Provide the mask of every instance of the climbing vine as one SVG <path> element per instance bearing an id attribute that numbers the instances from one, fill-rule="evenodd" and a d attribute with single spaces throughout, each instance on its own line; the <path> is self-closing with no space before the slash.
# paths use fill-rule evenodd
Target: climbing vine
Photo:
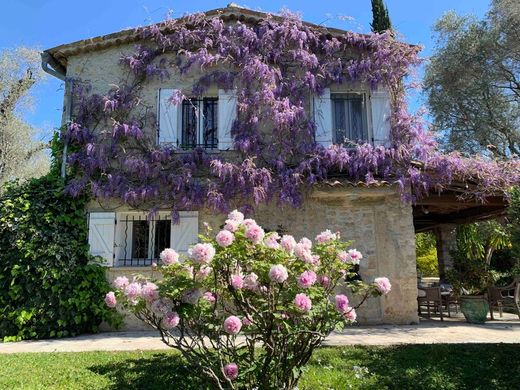
<path id="1" fill-rule="evenodd" d="M 75 117 L 62 138 L 75 149 L 67 161 L 77 174 L 68 184 L 68 191 L 75 196 L 89 189 L 98 200 L 117 199 L 133 207 L 171 208 L 173 217 L 178 217 L 178 211 L 206 207 L 223 212 L 238 204 L 247 209 L 261 203 L 273 201 L 298 207 L 302 204 L 307 190 L 313 185 L 335 177 L 368 183 L 383 180 L 398 184 L 405 200 L 412 201 L 432 190 L 441 190 L 454 181 L 472 182 L 462 195 L 480 198 L 519 181 L 518 167 L 516 162 L 497 162 L 479 158 L 465 158 L 455 153 L 446 155 L 439 152 L 420 115 L 410 115 L 407 110 L 402 80 L 420 61 L 417 47 L 398 42 L 389 33 L 365 35 L 347 32 L 342 35 L 332 35 L 326 29 L 306 24 L 289 12 L 278 17 L 270 16 L 256 24 L 226 23 L 222 18 L 196 14 L 139 29 L 140 42 L 131 53 L 122 53 L 119 65 L 125 69 L 124 80 L 113 80 L 116 85 L 103 95 L 91 93 L 87 83 L 76 81 L 74 91 Z M 190 90 L 176 92 L 170 99 L 171 104 L 179 104 L 186 96 L 201 95 L 211 86 L 237 90 L 238 114 L 231 131 L 234 141 L 234 153 L 209 154 L 201 148 L 188 153 L 180 153 L 173 147 L 156 145 L 155 138 L 143 129 L 155 127 L 157 119 L 152 108 L 141 103 L 140 94 L 151 80 L 168 80 L 172 74 L 198 77 Z M 331 84 L 349 84 L 360 83 L 375 89 L 381 87 L 389 89 L 392 99 L 391 140 L 390 145 L 376 147 L 367 143 L 336 145 L 326 148 L 316 143 L 313 136 L 316 125 L 306 109 L 310 96 L 320 94 Z"/>

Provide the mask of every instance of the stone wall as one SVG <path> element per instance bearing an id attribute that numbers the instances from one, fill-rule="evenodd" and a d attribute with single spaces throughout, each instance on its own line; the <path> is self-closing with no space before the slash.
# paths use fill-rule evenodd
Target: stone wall
<path id="1" fill-rule="evenodd" d="M 343 240 L 353 240 L 352 246 L 362 252 L 364 257 L 360 266 L 360 272 L 364 280 L 369 282 L 379 276 L 387 276 L 392 282 L 392 291 L 388 296 L 370 299 L 358 312 L 359 323 L 370 324 L 386 323 L 397 324 L 408 324 L 418 322 L 417 309 L 417 295 L 415 241 L 411 206 L 402 203 L 394 188 L 387 187 L 367 188 L 342 187 L 338 188 L 324 187 L 309 194 L 302 208 L 296 209 L 274 205 L 260 206 L 252 216 L 266 229 L 274 230 L 282 228 L 299 239 L 303 236 L 314 238 L 318 233 L 327 228 L 333 231 L 340 231 Z M 199 211 L 199 231 L 203 231 L 202 223 L 208 221 L 216 231 L 223 223 L 226 216 L 212 214 L 206 211 Z M 150 275 L 150 268 L 112 268 L 107 270 L 109 281 L 119 275 L 137 273 Z M 128 317 L 127 326 L 132 329 L 142 329 L 143 325 Z"/>

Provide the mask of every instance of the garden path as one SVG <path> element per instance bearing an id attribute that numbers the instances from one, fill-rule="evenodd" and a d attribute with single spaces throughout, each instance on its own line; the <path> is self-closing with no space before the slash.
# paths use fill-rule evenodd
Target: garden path
<path id="1" fill-rule="evenodd" d="M 520 321 L 515 315 L 504 313 L 504 319 L 486 322 L 482 325 L 475 325 L 451 319 L 443 322 L 435 320 L 423 320 L 417 325 L 389 325 L 367 326 L 353 326 L 340 333 L 334 333 L 326 340 L 325 344 L 330 346 L 357 345 L 387 345 L 410 344 L 459 343 L 520 343 Z M 161 342 L 157 332 L 152 331 L 143 331 L 139 332 L 110 332 L 88 335 L 84 335 L 72 338 L 18 342 L 0 344 L 0 353 L 45 352 L 117 351 L 142 350 L 159 350 L 168 348 Z"/>

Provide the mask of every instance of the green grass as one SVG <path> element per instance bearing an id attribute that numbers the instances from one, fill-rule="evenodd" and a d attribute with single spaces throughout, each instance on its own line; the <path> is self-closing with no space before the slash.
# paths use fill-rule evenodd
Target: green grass
<path id="1" fill-rule="evenodd" d="M 507 344 L 487 345 L 463 344 L 453 345 L 416 345 L 389 347 L 348 347 L 319 349 L 308 366 L 300 383 L 299 389 L 378 389 L 520 389 L 520 345 Z M 0 389 L 180 389 L 204 389 L 209 387 L 185 367 L 178 354 L 170 352 L 87 352 L 83 353 L 45 353 L 0 355 Z M 353 366 L 367 367 L 368 371 L 360 378 L 356 378 Z"/>

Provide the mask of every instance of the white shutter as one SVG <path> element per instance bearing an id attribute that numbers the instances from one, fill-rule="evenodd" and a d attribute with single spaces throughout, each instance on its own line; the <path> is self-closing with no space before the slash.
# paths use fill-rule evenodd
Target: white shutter
<path id="1" fill-rule="evenodd" d="M 160 89 L 158 95 L 158 104 L 159 110 L 158 114 L 159 122 L 159 144 L 170 144 L 176 146 L 177 142 L 178 127 L 180 122 L 181 105 L 174 105 L 168 101 L 176 90 L 174 89 Z"/>
<path id="2" fill-rule="evenodd" d="M 94 256 L 99 256 L 105 259 L 105 265 L 109 266 L 113 266 L 114 241 L 115 227 L 115 213 L 111 212 L 91 212 L 89 218 L 89 236 L 90 254 Z"/>
<path id="3" fill-rule="evenodd" d="M 390 121 L 391 113 L 390 99 L 387 91 L 379 90 L 371 92 L 371 98 L 372 124 L 374 144 L 376 146 L 389 144 L 390 136 L 390 131 L 391 125 Z"/>
<path id="4" fill-rule="evenodd" d="M 177 225 L 172 222 L 171 231 L 171 238 L 170 247 L 180 253 L 186 253 L 190 246 L 198 242 L 198 212 L 187 212 L 185 213 L 181 213 L 180 217 L 180 221 Z"/>
<path id="5" fill-rule="evenodd" d="M 316 142 L 326 147 L 330 146 L 333 142 L 332 129 L 333 125 L 332 118 L 332 109 L 330 89 L 325 87 L 323 94 L 320 96 L 313 96 L 312 100 L 313 114 L 314 120 L 316 124 L 316 132 L 315 136 Z"/>
<path id="6" fill-rule="evenodd" d="M 237 115 L 237 101 L 236 92 L 233 90 L 226 91 L 219 88 L 218 93 L 218 146 L 220 150 L 225 150 L 232 149 L 233 145 L 233 138 L 231 135 L 231 131 L 232 125 Z"/>

